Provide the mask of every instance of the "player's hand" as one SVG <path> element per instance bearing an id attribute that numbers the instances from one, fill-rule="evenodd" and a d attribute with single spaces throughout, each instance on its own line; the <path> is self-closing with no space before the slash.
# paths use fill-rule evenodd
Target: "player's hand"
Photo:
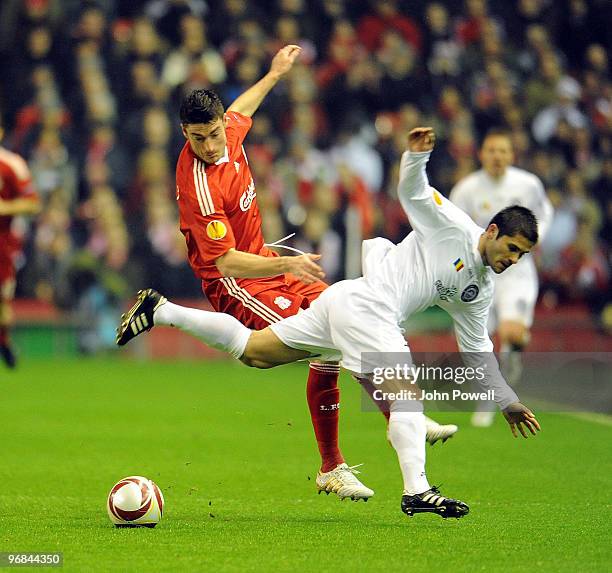
<path id="1" fill-rule="evenodd" d="M 294 45 L 287 45 L 278 51 L 271 63 L 270 72 L 280 77 L 286 74 L 290 70 L 301 51 L 301 47 Z"/>
<path id="2" fill-rule="evenodd" d="M 315 262 L 321 258 L 321 255 L 317 254 L 308 253 L 303 255 L 286 257 L 287 261 L 287 272 L 293 274 L 301 281 L 306 284 L 310 284 L 324 278 L 325 274 L 320 266 Z"/>
<path id="3" fill-rule="evenodd" d="M 410 130 L 408 137 L 408 149 L 412 152 L 427 152 L 433 150 L 435 143 L 435 133 L 432 127 L 418 127 Z"/>
<path id="4" fill-rule="evenodd" d="M 540 425 L 535 416 L 526 406 L 519 402 L 511 403 L 507 408 L 505 408 L 502 412 L 507 421 L 514 436 L 517 437 L 519 431 L 524 438 L 528 437 L 526 429 L 533 435 L 536 435 L 536 431 L 541 431 Z"/>

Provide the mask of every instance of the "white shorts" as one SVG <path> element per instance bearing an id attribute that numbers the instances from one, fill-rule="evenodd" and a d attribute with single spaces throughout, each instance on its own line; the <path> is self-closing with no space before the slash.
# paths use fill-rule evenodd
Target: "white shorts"
<path id="1" fill-rule="evenodd" d="M 269 326 L 280 340 L 289 347 L 308 351 L 324 360 L 339 361 L 344 368 L 356 374 L 369 374 L 379 367 L 395 367 L 400 360 L 402 364 L 411 364 L 410 352 L 402 331 L 397 322 L 397 316 L 391 307 L 378 297 L 371 285 L 364 278 L 342 281 L 329 287 L 304 311 Z M 386 353 L 375 357 L 363 356 L 363 353 Z"/>
<path id="2" fill-rule="evenodd" d="M 490 312 L 488 330 L 494 333 L 500 323 L 506 321 L 519 322 L 528 328 L 532 326 L 535 305 L 537 300 L 539 286 L 537 273 L 531 261 L 522 261 L 517 265 L 511 267 L 495 277 L 495 286 L 493 303 Z"/>

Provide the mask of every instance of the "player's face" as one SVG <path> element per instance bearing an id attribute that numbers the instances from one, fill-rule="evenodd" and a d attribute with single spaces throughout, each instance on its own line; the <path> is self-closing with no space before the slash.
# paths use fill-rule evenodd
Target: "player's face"
<path id="1" fill-rule="evenodd" d="M 483 168 L 492 178 L 498 178 L 504 175 L 508 166 L 510 166 L 514 160 L 514 156 L 510 139 L 503 135 L 491 135 L 485 139 L 480 151 L 480 160 Z"/>
<path id="2" fill-rule="evenodd" d="M 206 164 L 213 164 L 221 158 L 224 154 L 227 141 L 226 137 L 225 126 L 225 117 L 216 119 L 206 124 L 182 124 L 182 130 L 184 135 L 188 140 L 194 153 Z"/>
<path id="3" fill-rule="evenodd" d="M 487 231 L 487 240 L 485 248 L 485 254 L 486 264 L 491 267 L 496 274 L 500 274 L 512 265 L 517 263 L 522 256 L 530 252 L 534 244 L 525 237 L 519 234 L 512 236 L 505 235 L 497 238 L 497 226 L 491 225 Z"/>

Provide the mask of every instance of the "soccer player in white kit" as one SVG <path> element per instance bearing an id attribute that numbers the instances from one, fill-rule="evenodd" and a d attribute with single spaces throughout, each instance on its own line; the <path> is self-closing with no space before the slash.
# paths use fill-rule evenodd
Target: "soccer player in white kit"
<path id="1" fill-rule="evenodd" d="M 173 304 L 151 288 L 141 292 L 137 302 L 123 318 L 118 333 L 117 344 L 123 344 L 144 331 L 135 324 L 176 326 L 214 347 L 228 352 L 249 366 L 267 368 L 315 356 L 338 361 L 362 381 L 370 383 L 377 368 L 391 366 L 385 358 L 410 364 L 411 356 L 401 325 L 414 313 L 434 305 L 440 306 L 452 316 L 460 351 L 467 356 L 486 356 L 485 379 L 482 384 L 494 391 L 495 400 L 506 418 L 514 435 L 534 433 L 541 428 L 532 412 L 519 402 L 517 395 L 505 382 L 499 370 L 486 324 L 493 293 L 493 274 L 502 272 L 528 253 L 537 241 L 537 220 L 527 208 L 513 207 L 497 214 L 486 229 L 479 227 L 462 211 L 429 186 L 425 170 L 435 140 L 432 128 L 415 128 L 409 135 L 409 150 L 402 156 L 398 194 L 414 230 L 398 245 L 379 238 L 364 242 L 364 277 L 333 284 L 306 310 L 260 331 L 251 331 L 229 315 L 186 308 Z M 463 517 L 470 510 L 464 502 L 443 496 L 436 487 L 430 486 L 425 473 L 425 423 L 421 403 L 414 400 L 387 398 L 390 411 L 388 436 L 397 454 L 403 478 L 402 511 L 408 515 L 431 511 L 445 517 Z M 364 359 L 364 353 L 376 353 L 380 360 Z M 397 385 L 392 381 L 388 388 L 394 389 Z"/>
<path id="2" fill-rule="evenodd" d="M 451 191 L 450 200 L 468 214 L 478 225 L 485 226 L 497 211 L 511 205 L 519 205 L 529 208 L 538 219 L 538 239 L 542 240 L 550 225 L 553 215 L 553 208 L 547 197 L 542 183 L 536 175 L 512 165 L 514 158 L 511 138 L 506 131 L 495 129 L 488 132 L 483 141 L 479 156 L 483 168 L 460 180 Z M 510 385 L 515 385 L 520 379 L 522 371 L 521 353 L 530 340 L 530 328 L 533 322 L 534 309 L 538 294 L 538 277 L 533 257 L 526 257 L 502 275 L 495 276 L 495 292 L 488 325 L 490 333 L 499 333 L 502 370 Z M 472 418 L 473 425 L 485 427 L 493 423 L 495 409 L 492 404 L 481 403 Z"/>

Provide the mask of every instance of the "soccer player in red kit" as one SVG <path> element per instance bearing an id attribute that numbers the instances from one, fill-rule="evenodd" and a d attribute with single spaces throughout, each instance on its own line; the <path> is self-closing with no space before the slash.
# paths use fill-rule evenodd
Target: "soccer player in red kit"
<path id="1" fill-rule="evenodd" d="M 252 124 L 251 117 L 271 89 L 291 68 L 300 51 L 299 46 L 289 45 L 281 49 L 273 58 L 269 72 L 257 83 L 237 98 L 225 112 L 218 95 L 208 90 L 195 90 L 184 99 L 180 112 L 182 129 L 187 140 L 177 164 L 176 179 L 181 229 L 186 239 L 190 264 L 196 275 L 202 279 L 203 289 L 215 311 L 231 314 L 250 329 L 260 330 L 309 306 L 327 286 L 322 280 L 324 274 L 316 262 L 321 255 L 280 256 L 265 246 L 261 228 L 261 219 L 256 199 L 256 189 L 242 142 Z M 333 492 L 344 498 L 367 499 L 375 493 L 356 478 L 354 469 L 346 464 L 338 445 L 339 390 L 337 384 L 339 369 L 337 364 L 311 362 L 307 386 L 307 398 L 322 463 L 316 482 L 319 491 Z M 146 321 L 130 320 L 148 300 L 144 290 L 134 306 L 123 318 L 117 339 L 119 346 L 153 326 Z M 433 429 L 428 429 L 428 441 L 444 440 L 457 430 L 456 426 L 442 426 L 432 421 Z M 185 326 L 190 320 L 190 309 L 182 308 L 176 322 Z"/>
<path id="2" fill-rule="evenodd" d="M 300 51 L 299 46 L 287 45 L 273 57 L 269 72 L 262 79 L 236 99 L 224 113 L 223 104 L 215 93 L 207 90 L 195 90 L 184 99 L 180 114 L 183 133 L 187 140 L 177 164 L 176 179 L 181 230 L 187 242 L 189 262 L 197 277 L 202 278 L 202 289 L 215 310 L 231 314 L 251 329 L 262 329 L 307 307 L 328 286 L 320 280 L 325 276 L 316 261 L 321 255 L 281 256 L 265 246 L 261 226 L 261 218 L 256 198 L 256 187 L 250 169 L 243 142 L 252 124 L 251 117 L 271 89 L 291 68 Z M 313 362 L 310 367 L 307 385 L 307 398 L 322 463 L 316 482 L 319 490 L 357 499 L 366 499 L 375 493 L 356 478 L 355 471 L 346 464 L 338 445 L 339 365 Z"/>
<path id="3" fill-rule="evenodd" d="M 11 304 L 14 296 L 16 271 L 14 263 L 15 256 L 19 254 L 21 246 L 19 237 L 13 232 L 12 226 L 13 218 L 20 215 L 34 215 L 39 212 L 40 208 L 38 197 L 33 187 L 29 170 L 23 158 L 0 145 L 0 355 L 5 363 L 10 368 L 14 368 L 16 364 L 16 358 L 9 337 L 9 329 L 12 322 L 12 313 Z M 0 126 L 0 141 L 3 136 L 3 130 Z"/>

